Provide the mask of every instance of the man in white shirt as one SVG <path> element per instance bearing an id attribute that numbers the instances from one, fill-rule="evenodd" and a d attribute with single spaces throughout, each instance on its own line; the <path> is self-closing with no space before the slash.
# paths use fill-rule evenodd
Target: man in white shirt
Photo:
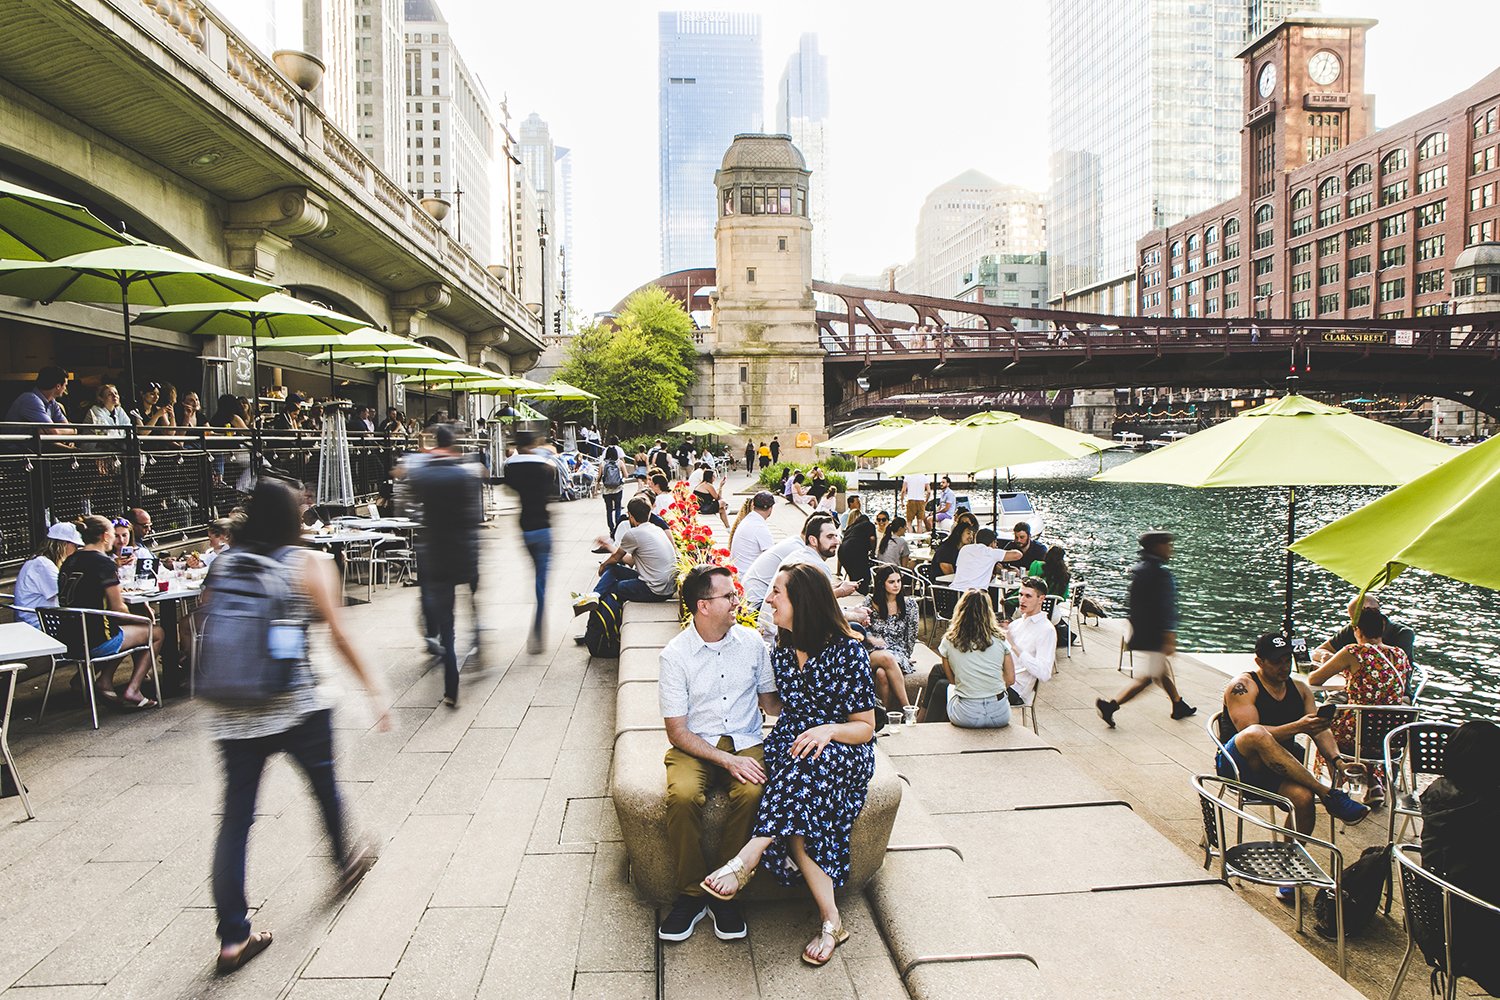
<path id="1" fill-rule="evenodd" d="M 986 527 L 978 531 L 975 542 L 963 546 L 959 551 L 954 564 L 954 575 L 950 587 L 961 592 L 972 589 L 981 590 L 990 588 L 996 567 L 1003 563 L 1018 561 L 1022 552 L 997 548 L 997 537 L 993 529 Z"/>
<path id="2" fill-rule="evenodd" d="M 923 534 L 927 531 L 926 502 L 930 478 L 925 474 L 916 473 L 904 476 L 900 492 L 905 504 L 905 517 L 912 531 L 918 534 Z"/>
<path id="3" fill-rule="evenodd" d="M 806 520 L 797 537 L 784 540 L 763 553 L 744 576 L 747 603 L 752 607 L 760 608 L 776 574 L 784 566 L 805 562 L 820 566 L 834 584 L 835 597 L 844 597 L 856 591 L 856 581 L 833 582 L 833 570 L 826 561 L 836 553 L 840 538 L 836 520 L 827 513 L 815 513 Z"/>
<path id="4" fill-rule="evenodd" d="M 715 784 L 727 785 L 729 810 L 719 842 L 719 859 L 722 864 L 750 837 L 765 776 L 762 748 L 762 714 L 779 715 L 781 708 L 767 647 L 753 630 L 736 624 L 735 615 L 739 603 L 730 573 L 724 567 L 698 566 L 691 569 L 682 584 L 683 601 L 692 613 L 692 622 L 662 649 L 660 657 L 659 700 L 671 748 L 666 755 L 666 824 L 671 856 L 675 857 L 681 893 L 658 929 L 658 937 L 669 942 L 685 940 L 705 914 L 712 917 L 716 936 L 726 940 L 746 937 L 746 924 L 735 902 L 706 898 L 700 883 L 713 869 L 702 851 L 702 811 L 706 792 Z"/>
<path id="5" fill-rule="evenodd" d="M 599 566 L 599 579 L 592 593 L 579 596 L 572 605 L 576 615 L 592 611 L 595 604 L 601 605 L 604 611 L 589 614 L 585 632 L 575 637 L 575 642 L 587 645 L 594 656 L 618 656 L 617 641 L 623 603 L 628 602 L 662 602 L 674 595 L 676 583 L 676 551 L 666 531 L 650 522 L 650 506 L 644 497 L 635 497 L 626 505 L 630 528 L 623 533 L 618 544 L 603 536 L 597 540 L 610 554 Z"/>
<path id="6" fill-rule="evenodd" d="M 756 493 L 752 501 L 751 511 L 740 521 L 734 533 L 730 549 L 731 564 L 742 570 L 748 570 L 760 555 L 775 544 L 768 522 L 776 504 L 774 494 L 763 490 Z"/>
<path id="7" fill-rule="evenodd" d="M 1022 585 L 1019 595 L 1019 616 L 1006 626 L 1007 641 L 1012 651 L 1016 679 L 1010 690 L 1010 700 L 1013 705 L 1028 705 L 1033 702 L 1038 683 L 1051 679 L 1054 670 L 1057 642 L 1057 631 L 1043 610 L 1043 599 L 1046 595 L 1046 583 L 1038 578 L 1028 578 Z"/>

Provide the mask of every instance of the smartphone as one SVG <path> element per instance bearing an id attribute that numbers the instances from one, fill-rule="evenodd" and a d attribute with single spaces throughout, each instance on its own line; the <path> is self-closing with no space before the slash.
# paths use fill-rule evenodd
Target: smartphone
<path id="1" fill-rule="evenodd" d="M 1328 702 L 1319 707 L 1316 714 L 1322 719 L 1329 720 L 1333 719 L 1339 707 L 1336 703 Z"/>

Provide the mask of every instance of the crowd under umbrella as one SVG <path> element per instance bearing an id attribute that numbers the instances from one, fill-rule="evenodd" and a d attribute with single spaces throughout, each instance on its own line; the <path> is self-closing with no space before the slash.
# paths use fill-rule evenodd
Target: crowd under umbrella
<path id="1" fill-rule="evenodd" d="M 1000 469 L 1005 468 L 1009 479 L 1009 467 L 1039 462 L 1070 460 L 1098 454 L 1119 444 L 1052 424 L 1025 418 L 1011 412 L 985 411 L 967 417 L 933 437 L 926 443 L 909 450 L 883 464 L 879 470 L 892 475 L 961 473 L 970 475 L 993 469 L 992 492 L 992 526 L 998 528 L 999 500 L 998 482 Z"/>
<path id="2" fill-rule="evenodd" d="M 12 260 L 0 261 L 0 293 L 37 300 L 45 304 L 60 301 L 92 303 L 119 303 L 125 343 L 127 388 L 133 404 L 136 387 L 130 306 L 166 307 L 188 303 L 213 303 L 228 299 L 250 302 L 277 290 L 274 285 L 150 243 L 132 243 L 78 253 L 49 262 Z"/>
<path id="3" fill-rule="evenodd" d="M 1093 477 L 1096 481 L 1165 484 L 1199 488 L 1274 487 L 1287 489 L 1287 543 L 1283 632 L 1293 635 L 1293 545 L 1295 538 L 1296 488 L 1300 486 L 1401 486 L 1437 468 L 1458 454 L 1458 450 L 1407 431 L 1292 393 L 1245 411 L 1233 419 L 1203 430 Z"/>
<path id="4" fill-rule="evenodd" d="M 133 243 L 133 239 L 122 234 L 78 204 L 19 185 L 0 180 L 0 260 L 25 260 L 52 261 L 75 254 Z"/>
<path id="5" fill-rule="evenodd" d="M 1495 559 L 1494 544 L 1485 544 L 1500 523 L 1500 440 L 1498 436 L 1472 448 L 1462 449 L 1447 462 L 1295 542 L 1291 550 L 1365 591 L 1385 586 L 1410 567 L 1493 590 L 1500 590 L 1500 560 Z"/>

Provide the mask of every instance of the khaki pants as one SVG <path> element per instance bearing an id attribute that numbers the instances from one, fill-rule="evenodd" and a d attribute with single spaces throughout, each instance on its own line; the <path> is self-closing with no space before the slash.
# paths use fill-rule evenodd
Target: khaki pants
<path id="1" fill-rule="evenodd" d="M 664 756 L 667 775 L 666 820 L 669 848 L 676 861 L 676 871 L 683 884 L 682 894 L 692 896 L 702 895 L 701 880 L 735 854 L 749 840 L 763 786 L 739 782 L 722 768 L 672 747 Z M 729 808 L 728 818 L 720 840 L 722 857 L 715 858 L 711 867 L 702 849 L 702 809 L 711 786 L 721 782 L 727 785 Z M 740 750 L 736 755 L 763 762 L 763 747 L 757 745 Z M 732 739 L 726 735 L 718 740 L 717 749 L 734 754 Z"/>

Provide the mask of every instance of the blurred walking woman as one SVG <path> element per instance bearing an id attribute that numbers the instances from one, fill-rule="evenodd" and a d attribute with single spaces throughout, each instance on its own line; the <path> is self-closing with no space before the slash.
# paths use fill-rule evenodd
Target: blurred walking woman
<path id="1" fill-rule="evenodd" d="M 212 886 L 221 946 L 216 967 L 221 974 L 234 971 L 272 944 L 270 930 L 252 932 L 245 893 L 246 848 L 262 772 L 269 757 L 278 752 L 290 753 L 306 776 L 318 800 L 340 872 L 339 893 L 351 888 L 375 861 L 368 847 L 352 846 L 334 776 L 330 700 L 320 688 L 307 656 L 305 640 L 300 660 L 293 669 L 291 688 L 255 704 L 215 704 L 208 728 L 219 747 L 225 774 L 223 813 L 214 856 Z M 214 560 L 204 591 L 211 629 L 216 588 L 229 595 L 231 583 L 249 578 L 265 558 L 281 564 L 290 593 L 281 607 L 291 621 L 304 625 L 318 617 L 327 623 L 333 644 L 369 694 L 378 731 L 390 727 L 378 683 L 351 642 L 340 620 L 340 584 L 330 556 L 303 548 L 298 493 L 283 481 L 262 477 L 253 492 L 245 521 L 236 535 L 235 546 Z"/>
<path id="2" fill-rule="evenodd" d="M 860 641 L 849 630 L 824 570 L 808 564 L 795 564 L 778 572 L 766 601 L 779 634 L 772 662 L 782 706 L 777 723 L 764 742 L 767 782 L 761 798 L 752 838 L 731 860 L 704 880 L 703 888 L 720 899 L 733 898 L 763 862 L 777 882 L 790 886 L 804 879 L 819 911 L 822 926 L 801 953 L 804 963 L 823 966 L 848 935 L 841 922 L 834 893 L 849 877 L 851 828 L 863 805 L 874 770 L 874 695 L 868 658 Z"/>

